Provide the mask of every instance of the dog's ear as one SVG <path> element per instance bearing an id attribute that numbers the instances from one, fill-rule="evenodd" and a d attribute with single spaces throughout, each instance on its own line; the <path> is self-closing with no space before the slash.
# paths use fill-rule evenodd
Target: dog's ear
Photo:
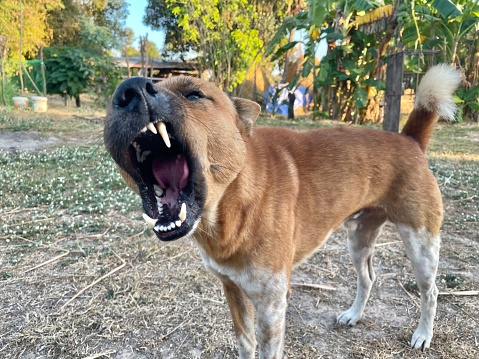
<path id="1" fill-rule="evenodd" d="M 250 136 L 253 131 L 253 126 L 261 110 L 260 105 L 253 101 L 241 98 L 235 97 L 231 97 L 232 100 L 240 120 L 240 125 L 239 123 L 241 134 L 244 136 Z"/>

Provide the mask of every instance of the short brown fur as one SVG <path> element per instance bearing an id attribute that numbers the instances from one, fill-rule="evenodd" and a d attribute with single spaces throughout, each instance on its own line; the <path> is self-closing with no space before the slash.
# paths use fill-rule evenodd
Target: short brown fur
<path id="1" fill-rule="evenodd" d="M 439 233 L 442 220 L 442 204 L 439 188 L 428 167 L 424 152 L 438 114 L 419 109 L 412 112 L 402 134 L 344 127 L 301 132 L 279 128 L 259 128 L 253 131 L 252 126 L 260 110 L 259 106 L 248 100 L 228 97 L 212 85 L 197 79 L 178 78 L 168 80 L 158 85 L 158 90 L 182 105 L 181 111 L 185 114 L 183 131 L 191 152 L 198 158 L 207 193 L 202 216 L 194 235 L 204 262 L 222 281 L 233 320 L 241 358 L 253 358 L 256 344 L 254 324 L 256 315 L 260 358 L 281 358 L 283 353 L 284 320 L 292 268 L 304 260 L 327 239 L 330 233 L 343 224 L 348 233 L 348 246 L 358 277 L 358 293 L 352 307 L 338 317 L 339 323 L 353 325 L 361 318 L 374 278 L 372 259 L 375 240 L 386 219 L 397 225 L 414 269 L 421 294 L 421 320 L 410 344 L 417 348 L 428 348 L 432 337 L 432 328 L 436 307 L 437 288 L 434 283 L 439 253 Z M 187 102 L 176 95 L 184 87 L 200 89 L 207 98 L 199 102 Z M 121 168 L 122 175 L 133 189 L 137 190 L 128 172 Z"/>

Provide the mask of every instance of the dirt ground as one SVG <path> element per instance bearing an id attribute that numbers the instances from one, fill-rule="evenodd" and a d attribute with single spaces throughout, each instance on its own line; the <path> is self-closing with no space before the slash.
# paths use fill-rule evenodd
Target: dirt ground
<path id="1" fill-rule="evenodd" d="M 186 239 L 167 244 L 161 243 L 142 223 L 139 199 L 111 185 L 116 193 L 110 201 L 111 207 L 97 211 L 70 211 L 69 207 L 80 206 L 74 202 L 65 206 L 43 202 L 26 205 L 16 199 L 28 195 L 27 177 L 35 176 L 36 170 L 23 170 L 24 174 L 0 175 L 2 200 L 0 234 L 0 358 L 236 358 L 237 354 L 230 316 L 218 280 L 204 269 L 194 244 Z M 355 274 L 347 253 L 345 233 L 340 230 L 305 263 L 294 270 L 292 292 L 287 313 L 285 358 L 479 358 L 479 165 L 478 126 L 465 129 L 455 141 L 467 141 L 469 147 L 440 150 L 442 144 L 435 145 L 430 164 L 443 191 L 446 217 L 442 233 L 441 259 L 437 282 L 440 293 L 432 348 L 424 352 L 409 349 L 409 341 L 419 319 L 417 288 L 401 242 L 392 226 L 387 225 L 379 239 L 374 261 L 377 278 L 363 319 L 354 328 L 337 325 L 334 318 L 353 302 L 355 291 Z M 54 152 L 63 145 L 79 146 L 82 137 L 41 131 L 4 131 L 0 132 L 0 164 L 2 171 L 20 162 L 37 161 L 43 166 L 64 152 Z M 87 180 L 100 169 L 88 159 L 106 158 L 102 148 L 89 133 L 85 140 L 87 150 L 78 154 L 77 162 L 82 172 L 91 170 L 92 175 L 76 175 L 74 189 L 91 186 Z M 105 191 L 103 183 L 93 180 L 94 193 Z M 45 169 L 42 173 L 59 182 L 60 175 Z M 113 164 L 108 164 L 113 176 L 117 176 Z M 122 211 L 120 207 L 132 205 L 132 210 Z M 18 191 L 10 182 L 13 178 L 18 184 Z M 444 136 L 443 129 L 438 129 L 438 136 Z"/>

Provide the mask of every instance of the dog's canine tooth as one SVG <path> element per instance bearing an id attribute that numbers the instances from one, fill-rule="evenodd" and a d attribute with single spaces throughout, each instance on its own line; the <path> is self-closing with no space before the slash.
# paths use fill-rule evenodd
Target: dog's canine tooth
<path id="1" fill-rule="evenodd" d="M 156 123 L 157 128 L 159 133 L 163 139 L 167 147 L 170 148 L 171 146 L 171 145 L 167 130 L 166 131 L 166 126 L 163 121 L 162 123 L 161 121 Z"/>
<path id="2" fill-rule="evenodd" d="M 184 203 L 182 203 L 181 208 L 179 215 L 179 220 L 182 222 L 184 222 L 186 218 L 186 204 Z"/>
<path id="3" fill-rule="evenodd" d="M 179 220 L 178 219 L 175 223 L 176 227 L 179 227 L 177 228 L 181 227 L 182 222 Z"/>
<path id="4" fill-rule="evenodd" d="M 157 220 L 150 217 L 146 214 L 144 213 L 142 214 L 143 218 L 150 228 L 154 228 Z"/>
<path id="5" fill-rule="evenodd" d="M 148 129 L 155 134 L 157 134 L 158 133 L 156 128 L 154 124 L 150 122 L 151 123 L 148 123 L 147 127 L 146 125 L 147 129 Z"/>
<path id="6" fill-rule="evenodd" d="M 161 197 L 162 196 L 164 192 L 162 188 L 158 185 L 155 184 L 153 185 L 155 193 L 158 197 Z"/>

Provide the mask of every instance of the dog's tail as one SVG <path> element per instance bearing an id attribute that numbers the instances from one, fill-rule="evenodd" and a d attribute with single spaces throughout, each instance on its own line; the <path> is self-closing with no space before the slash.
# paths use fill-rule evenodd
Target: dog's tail
<path id="1" fill-rule="evenodd" d="M 461 82 L 461 77 L 460 72 L 445 64 L 441 64 L 433 67 L 424 75 L 418 87 L 414 108 L 409 117 L 407 122 L 402 131 L 403 134 L 413 138 L 419 145 L 424 153 L 431 137 L 434 126 L 440 117 L 450 120 L 454 118 L 456 106 L 453 100 L 452 95 Z"/>

